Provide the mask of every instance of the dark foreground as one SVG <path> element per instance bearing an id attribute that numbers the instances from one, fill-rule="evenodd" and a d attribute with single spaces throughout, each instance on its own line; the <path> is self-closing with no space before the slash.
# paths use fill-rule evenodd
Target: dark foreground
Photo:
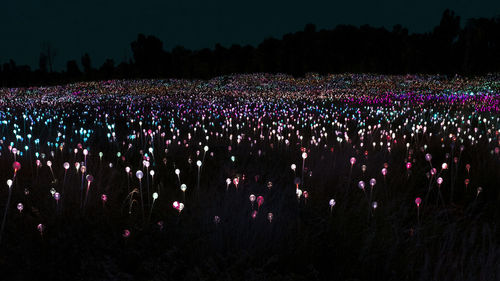
<path id="1" fill-rule="evenodd" d="M 245 75 L 203 81 L 113 81 L 75 84 L 62 87 L 0 90 L 0 127 L 2 139 L 0 161 L 0 213 L 5 222 L 0 244 L 0 269 L 2 280 L 251 280 L 498 280 L 500 276 L 500 251 L 498 222 L 500 218 L 500 168 L 499 83 L 487 78 L 444 81 L 432 76 L 420 77 L 342 75 L 296 79 L 287 76 Z"/>

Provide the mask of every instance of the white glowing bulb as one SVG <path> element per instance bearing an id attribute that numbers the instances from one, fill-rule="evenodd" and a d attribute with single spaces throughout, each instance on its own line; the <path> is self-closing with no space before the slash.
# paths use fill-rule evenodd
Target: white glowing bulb
<path id="1" fill-rule="evenodd" d="M 330 207 L 333 207 L 336 203 L 337 202 L 333 199 L 330 199 L 329 203 Z"/>

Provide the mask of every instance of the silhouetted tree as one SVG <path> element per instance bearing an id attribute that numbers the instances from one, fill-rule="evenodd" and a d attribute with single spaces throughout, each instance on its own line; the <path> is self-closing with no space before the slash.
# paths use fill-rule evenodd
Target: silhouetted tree
<path id="1" fill-rule="evenodd" d="M 101 74 L 103 77 L 112 78 L 114 75 L 114 65 L 115 63 L 113 59 L 106 59 L 106 60 L 100 68 L 99 70 Z"/>
<path id="2" fill-rule="evenodd" d="M 454 53 L 455 49 L 453 48 L 458 38 L 460 31 L 460 17 L 455 15 L 454 12 L 447 9 L 443 14 L 439 25 L 435 27 L 432 36 L 433 41 L 432 44 L 428 44 L 428 47 L 433 47 L 433 51 L 429 50 L 429 54 L 433 57 L 434 64 L 433 68 L 438 72 L 450 73 L 457 69 L 457 62 L 453 59 L 458 55 Z"/>
<path id="3" fill-rule="evenodd" d="M 90 54 L 86 53 L 81 57 L 81 64 L 83 68 L 84 73 L 87 75 L 89 75 L 90 74 L 92 70 Z"/>
<path id="4" fill-rule="evenodd" d="M 49 68 L 49 72 L 53 73 L 53 66 L 54 60 L 57 55 L 57 50 L 53 48 L 52 44 L 49 42 L 46 42 L 42 43 L 42 53 L 44 53 L 47 59 L 47 61 Z"/>
<path id="5" fill-rule="evenodd" d="M 163 49 L 163 43 L 157 38 L 153 36 L 149 36 L 147 37 L 142 34 L 139 34 L 136 40 L 131 43 L 132 52 L 133 52 L 134 61 L 140 76 L 152 76 L 156 77 L 160 74 L 165 73 L 165 64 L 169 63 L 165 60 L 165 53 Z"/>
<path id="6" fill-rule="evenodd" d="M 273 73 L 280 72 L 300 76 L 310 72 L 324 73 L 365 72 L 400 74 L 412 73 L 477 74 L 500 71 L 500 17 L 489 19 L 480 18 L 468 20 L 464 28 L 460 28 L 460 17 L 450 10 L 445 10 L 438 25 L 429 33 L 410 33 L 400 25 L 395 25 L 390 31 L 383 28 L 376 28 L 366 25 L 358 27 L 350 25 L 339 25 L 332 29 L 323 29 L 318 31 L 314 24 L 307 24 L 302 31 L 286 34 L 281 38 L 266 38 L 257 47 L 234 45 L 228 48 L 217 43 L 213 49 L 190 50 L 178 45 L 170 51 L 163 50 L 163 43 L 158 37 L 141 34 L 130 44 L 134 59 L 120 63 L 115 68 L 115 62 L 109 59 L 97 70 L 92 68 L 90 56 L 86 53 L 80 58 L 84 76 L 79 70 L 76 61 L 68 61 L 66 73 L 54 73 L 52 67 L 56 52 L 50 43 L 43 42 L 39 62 L 39 68 L 34 74 L 24 66 L 18 66 L 11 60 L 2 67 L 0 79 L 2 85 L 17 85 L 24 82 L 29 84 L 62 82 L 81 79 L 140 78 L 207 78 L 236 73 L 266 72 Z"/>
<path id="7" fill-rule="evenodd" d="M 482 18 L 478 19 L 470 19 L 467 23 L 461 34 L 460 45 L 463 51 L 463 57 L 462 70 L 466 73 L 474 73 L 499 71 L 500 59 L 500 17 L 493 19 L 486 19 Z"/>
<path id="8" fill-rule="evenodd" d="M 48 58 L 46 54 L 44 53 L 40 53 L 39 60 L 39 68 L 40 72 L 45 73 L 47 73 L 48 69 L 47 70 L 48 62 Z"/>
<path id="9" fill-rule="evenodd" d="M 81 74 L 81 73 L 78 67 L 76 60 L 68 60 L 66 66 L 66 72 L 69 78 L 75 78 Z"/>

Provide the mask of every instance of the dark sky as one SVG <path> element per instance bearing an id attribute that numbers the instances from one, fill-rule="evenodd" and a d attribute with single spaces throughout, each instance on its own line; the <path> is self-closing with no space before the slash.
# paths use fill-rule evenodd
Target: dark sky
<path id="1" fill-rule="evenodd" d="M 105 58 L 112 58 L 117 62 L 131 56 L 130 43 L 140 33 L 158 36 L 164 43 L 164 49 L 169 50 L 179 44 L 191 49 L 212 48 L 218 42 L 225 46 L 229 46 L 234 43 L 256 45 L 265 38 L 271 36 L 280 38 L 283 34 L 300 30 L 308 23 L 314 23 L 319 28 L 332 28 L 339 24 L 383 26 L 389 29 L 395 24 L 399 23 L 413 32 L 427 32 L 438 24 L 443 11 L 447 8 L 454 10 L 462 18 L 462 25 L 470 17 L 492 17 L 500 15 L 500 0 L 415 0 L 411 1 L 395 0 L 346 0 L 342 1 L 296 0 L 281 1 L 263 0 L 244 1 L 230 0 L 214 0 L 210 1 L 194 0 L 120 0 L 0 0 L 0 63 L 12 58 L 19 64 L 27 64 L 37 68 L 42 42 L 49 42 L 58 52 L 55 61 L 56 69 L 61 70 L 68 59 L 76 59 L 79 63 L 81 55 L 86 51 L 90 54 L 94 67 L 101 65 Z"/>

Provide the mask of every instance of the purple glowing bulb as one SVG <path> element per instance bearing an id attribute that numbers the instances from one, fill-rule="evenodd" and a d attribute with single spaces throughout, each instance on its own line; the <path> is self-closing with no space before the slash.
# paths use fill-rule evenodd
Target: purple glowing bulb
<path id="1" fill-rule="evenodd" d="M 358 187 L 363 190 L 364 190 L 365 186 L 365 182 L 363 181 L 359 181 L 358 183 Z"/>

